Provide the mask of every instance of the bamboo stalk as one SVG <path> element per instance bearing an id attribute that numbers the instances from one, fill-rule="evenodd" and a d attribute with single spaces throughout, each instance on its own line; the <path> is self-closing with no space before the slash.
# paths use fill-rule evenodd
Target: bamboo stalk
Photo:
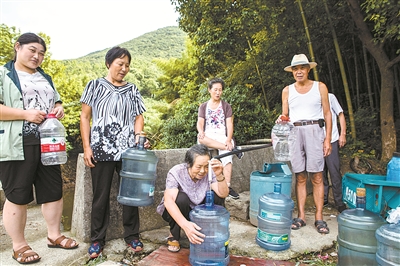
<path id="1" fill-rule="evenodd" d="M 324 0 L 324 3 L 325 7 L 328 17 L 329 24 L 332 32 L 334 43 L 335 49 L 337 56 L 340 68 L 341 75 L 347 102 L 348 112 L 350 124 L 351 131 L 351 135 L 354 141 L 356 138 L 356 134 L 355 121 L 354 117 L 352 104 L 346 74 L 341 53 L 336 34 L 335 30 L 333 26 L 326 0 Z"/>
<path id="2" fill-rule="evenodd" d="M 308 40 L 308 46 L 311 58 L 311 60 L 315 62 L 316 61 L 315 58 L 313 51 L 312 44 L 306 20 L 302 6 L 301 1 L 302 0 L 297 0 L 302 18 L 306 34 L 306 36 Z M 313 69 L 314 78 L 317 82 L 319 79 L 317 69 L 316 67 L 314 68 Z"/>

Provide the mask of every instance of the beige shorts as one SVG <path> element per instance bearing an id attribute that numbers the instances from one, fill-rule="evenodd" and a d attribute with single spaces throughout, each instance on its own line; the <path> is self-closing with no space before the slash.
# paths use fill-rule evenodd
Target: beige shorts
<path id="1" fill-rule="evenodd" d="M 292 169 L 294 173 L 299 173 L 305 171 L 312 173 L 322 172 L 324 168 L 324 164 L 323 145 L 325 137 L 324 128 L 322 128 L 317 124 L 313 125 L 297 126 L 296 129 L 296 140 L 293 149 L 293 153 L 291 157 L 291 161 Z"/>

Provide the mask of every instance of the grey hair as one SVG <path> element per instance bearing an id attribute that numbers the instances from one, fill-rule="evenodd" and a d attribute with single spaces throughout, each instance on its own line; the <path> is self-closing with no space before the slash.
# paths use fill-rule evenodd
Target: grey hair
<path id="1" fill-rule="evenodd" d="M 197 156 L 209 156 L 209 158 L 211 158 L 210 151 L 209 153 L 208 147 L 203 144 L 196 144 L 189 148 L 189 149 L 186 153 L 185 157 L 185 161 L 191 169 Z"/>

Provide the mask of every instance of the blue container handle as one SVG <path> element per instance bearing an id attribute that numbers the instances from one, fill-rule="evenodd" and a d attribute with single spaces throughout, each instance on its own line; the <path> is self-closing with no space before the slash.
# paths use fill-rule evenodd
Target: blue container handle
<path id="1" fill-rule="evenodd" d="M 270 164 L 265 162 L 263 166 L 263 170 L 261 173 L 265 174 L 269 174 L 273 172 L 281 172 L 285 174 L 286 175 L 292 175 L 292 173 L 290 169 L 286 163 L 274 163 Z"/>

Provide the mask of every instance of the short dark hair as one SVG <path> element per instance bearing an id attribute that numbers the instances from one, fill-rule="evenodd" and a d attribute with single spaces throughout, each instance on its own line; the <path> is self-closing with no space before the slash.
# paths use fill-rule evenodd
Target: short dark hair
<path id="1" fill-rule="evenodd" d="M 196 144 L 189 148 L 189 149 L 186 153 L 185 158 L 185 162 L 189 165 L 187 166 L 192 167 L 197 156 L 202 156 L 206 155 L 210 157 L 211 159 L 210 151 L 209 153 L 208 147 L 203 144 Z"/>
<path id="2" fill-rule="evenodd" d="M 17 42 L 21 45 L 23 45 L 31 43 L 37 43 L 41 44 L 44 48 L 45 53 L 47 49 L 45 41 L 39 36 L 33 33 L 28 32 L 21 35 L 19 37 L 16 42 Z M 16 60 L 16 56 L 17 52 L 14 50 L 15 55 L 14 56 L 14 61 Z"/>
<path id="3" fill-rule="evenodd" d="M 128 56 L 129 64 L 131 61 L 131 55 L 129 51 L 125 48 L 122 48 L 118 46 L 116 46 L 112 48 L 106 53 L 105 60 L 105 64 L 108 69 L 109 64 L 110 66 L 114 60 L 118 58 L 123 58 L 124 56 Z"/>
<path id="4" fill-rule="evenodd" d="M 211 89 L 214 84 L 216 83 L 220 83 L 222 85 L 222 89 L 226 88 L 225 87 L 225 83 L 223 79 L 219 78 L 214 78 L 208 81 L 208 89 Z"/>

